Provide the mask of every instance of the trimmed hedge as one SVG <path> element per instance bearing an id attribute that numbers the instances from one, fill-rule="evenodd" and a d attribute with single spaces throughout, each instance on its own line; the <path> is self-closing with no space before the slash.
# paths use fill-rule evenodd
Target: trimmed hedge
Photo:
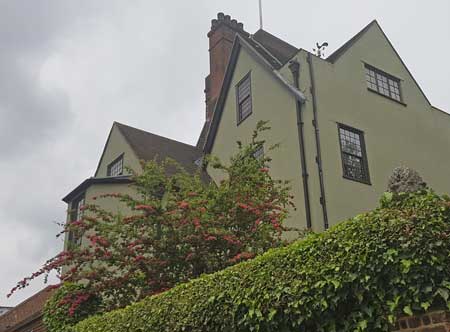
<path id="1" fill-rule="evenodd" d="M 425 192 L 418 194 L 384 195 L 380 208 L 366 214 L 360 215 L 321 234 L 314 234 L 285 248 L 273 250 L 255 259 L 176 287 L 160 295 L 151 297 L 123 309 L 84 320 L 74 327 L 75 332 L 114 332 L 243 331 L 387 331 L 398 315 L 424 311 L 431 306 L 450 306 L 450 200 L 430 192 Z"/>
<path id="2" fill-rule="evenodd" d="M 94 314 L 99 311 L 100 305 L 100 299 L 95 297 L 91 297 L 80 305 L 74 309 L 70 310 L 71 306 L 66 300 L 70 298 L 76 298 L 80 295 L 85 293 L 83 286 L 70 283 L 66 283 L 59 287 L 46 303 L 43 310 L 43 320 L 48 332 L 69 332 L 72 326 Z M 71 314 L 67 315 L 69 311 Z"/>

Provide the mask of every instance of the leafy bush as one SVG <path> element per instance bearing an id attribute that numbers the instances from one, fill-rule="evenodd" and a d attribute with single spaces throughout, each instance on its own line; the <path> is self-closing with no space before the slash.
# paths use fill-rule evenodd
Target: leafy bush
<path id="1" fill-rule="evenodd" d="M 341 224 L 322 234 L 314 234 L 287 247 L 271 250 L 266 254 L 217 273 L 205 276 L 122 309 L 82 321 L 73 329 L 77 332 L 99 332 L 222 331 L 388 331 L 390 325 L 398 315 L 424 311 L 433 305 L 450 307 L 450 200 L 428 191 L 418 194 L 384 195 L 380 208 Z"/>
<path id="2" fill-rule="evenodd" d="M 78 322 L 94 314 L 98 311 L 100 302 L 97 297 L 86 294 L 84 286 L 67 283 L 58 288 L 58 289 L 46 303 L 44 309 L 44 322 L 47 328 L 48 332 L 62 332 L 69 331 L 70 327 L 74 325 Z M 75 307 L 73 304 L 81 301 L 81 304 Z"/>
<path id="3" fill-rule="evenodd" d="M 256 158 L 255 153 L 265 142 L 258 140 L 259 133 L 269 129 L 264 122 L 259 122 L 249 144 L 245 145 L 238 143 L 238 149 L 225 166 L 216 158 L 209 158 L 211 165 L 223 173 L 224 180 L 217 184 L 201 180 L 200 174 L 190 174 L 173 160 L 153 160 L 142 164 L 144 171 L 133 175 L 133 195 L 109 192 L 92 200 L 107 198 L 129 207 L 125 211 L 113 212 L 92 201 L 83 207 L 83 216 L 78 220 L 68 222 L 61 233 L 84 234 L 82 246 L 69 242 L 68 249 L 46 262 L 41 269 L 19 282 L 12 292 L 25 287 L 38 275 L 45 275 L 54 270 L 63 271 L 59 278 L 64 282 L 81 283 L 85 286 L 76 297 L 67 297 L 73 311 L 94 293 L 101 299 L 102 311 L 110 311 L 140 300 L 148 296 L 160 293 L 179 283 L 194 279 L 203 274 L 215 272 L 263 253 L 270 248 L 278 247 L 286 243 L 281 236 L 286 229 L 283 224 L 292 203 L 289 182 L 272 178 L 266 165 L 271 161 L 268 157 Z"/>

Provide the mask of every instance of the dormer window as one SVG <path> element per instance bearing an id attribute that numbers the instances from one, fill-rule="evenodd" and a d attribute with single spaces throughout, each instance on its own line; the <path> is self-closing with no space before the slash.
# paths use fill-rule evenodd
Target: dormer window
<path id="1" fill-rule="evenodd" d="M 120 156 L 107 166 L 107 176 L 115 177 L 118 176 L 123 175 L 123 154 Z"/>
<path id="2" fill-rule="evenodd" d="M 238 84 L 236 87 L 237 111 L 237 123 L 239 124 L 249 116 L 251 115 L 252 111 L 252 107 L 251 84 L 251 76 L 249 72 Z"/>
<path id="3" fill-rule="evenodd" d="M 382 95 L 399 102 L 402 102 L 402 99 L 400 87 L 400 79 L 399 79 L 380 70 L 366 64 L 365 66 L 366 74 L 366 81 L 368 89 Z"/>

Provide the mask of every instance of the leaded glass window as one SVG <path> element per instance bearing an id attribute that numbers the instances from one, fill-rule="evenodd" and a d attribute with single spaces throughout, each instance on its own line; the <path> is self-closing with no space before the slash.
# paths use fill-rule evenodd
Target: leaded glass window
<path id="1" fill-rule="evenodd" d="M 369 173 L 363 133 L 356 129 L 343 125 L 339 125 L 339 138 L 340 142 L 343 172 L 343 177 L 365 183 L 370 183 Z"/>
<path id="2" fill-rule="evenodd" d="M 110 164 L 108 165 L 107 172 L 107 176 L 118 176 L 123 175 L 123 155 L 120 156 Z"/>
<path id="3" fill-rule="evenodd" d="M 366 79 L 367 87 L 371 90 L 375 91 L 385 96 L 400 102 L 402 102 L 402 98 L 400 88 L 400 80 L 388 74 L 381 71 L 370 66 L 366 65 L 365 69 L 366 71 Z"/>

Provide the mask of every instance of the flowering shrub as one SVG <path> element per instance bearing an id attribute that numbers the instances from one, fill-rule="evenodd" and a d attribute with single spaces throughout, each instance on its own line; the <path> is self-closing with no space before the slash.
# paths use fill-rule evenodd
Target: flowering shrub
<path id="1" fill-rule="evenodd" d="M 59 276 L 62 282 L 83 283 L 84 288 L 78 292 L 76 297 L 66 297 L 67 315 L 71 316 L 83 302 L 90 299 L 90 294 L 94 294 L 101 299 L 101 309 L 105 311 L 124 306 L 148 296 L 166 291 L 178 283 L 187 281 L 206 273 L 211 273 L 251 258 L 283 243 L 281 236 L 286 229 L 283 224 L 292 203 L 288 183 L 272 179 L 266 165 L 270 163 L 270 158 L 256 159 L 253 154 L 265 142 L 258 140 L 258 134 L 269 128 L 260 122 L 249 145 L 238 144 L 238 153 L 231 158 L 228 166 L 214 158 L 210 158 L 211 166 L 224 171 L 225 179 L 218 185 L 202 181 L 199 175 L 191 176 L 174 161 L 166 160 L 161 163 L 154 161 L 143 164 L 143 173 L 134 175 L 134 187 L 136 194 L 132 196 L 119 193 L 108 193 L 96 199 L 115 199 L 127 205 L 132 212 L 128 215 L 112 213 L 95 204 L 85 206 L 83 219 L 66 224 L 62 234 L 72 232 L 79 234 L 84 233 L 85 246 L 74 246 L 51 259 L 37 272 L 21 281 L 14 290 L 25 287 L 34 277 L 60 269 L 65 272 Z"/>
<path id="2" fill-rule="evenodd" d="M 175 287 L 164 294 L 150 297 L 128 307 L 80 322 L 74 328 L 74 332 L 143 332 L 166 331 L 177 332 L 296 331 L 387 332 L 399 315 L 411 315 L 429 310 L 434 306 L 450 309 L 450 198 L 441 197 L 429 190 L 414 194 L 387 194 L 383 196 L 381 207 L 369 213 L 360 215 L 321 234 L 311 234 L 304 239 L 283 248 L 274 249 L 254 259 Z"/>

